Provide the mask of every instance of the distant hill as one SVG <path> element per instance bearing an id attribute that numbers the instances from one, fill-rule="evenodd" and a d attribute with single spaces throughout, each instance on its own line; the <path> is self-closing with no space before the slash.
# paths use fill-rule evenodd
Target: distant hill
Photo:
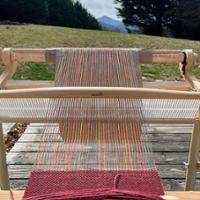
<path id="1" fill-rule="evenodd" d="M 100 24 L 104 30 L 113 31 L 126 33 L 127 32 L 126 27 L 122 21 L 118 20 L 116 20 L 107 16 L 103 16 L 97 19 Z M 130 27 L 129 28 L 136 32 L 139 30 L 137 26 L 133 27 L 134 26 Z"/>
<path id="2" fill-rule="evenodd" d="M 104 30 L 114 31 L 119 32 L 127 32 L 125 25 L 121 22 L 121 21 L 113 19 L 107 16 L 103 16 L 97 19 L 100 24 Z"/>

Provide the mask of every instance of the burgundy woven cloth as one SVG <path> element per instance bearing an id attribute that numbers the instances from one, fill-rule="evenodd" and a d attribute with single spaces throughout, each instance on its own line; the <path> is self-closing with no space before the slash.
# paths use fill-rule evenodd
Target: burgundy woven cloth
<path id="1" fill-rule="evenodd" d="M 118 199 L 123 200 L 127 199 L 136 200 L 163 200 L 163 198 L 157 195 L 154 195 L 145 193 L 129 191 L 122 190 L 116 189 L 95 189 L 93 190 L 86 190 L 76 191 L 70 192 L 72 191 L 66 192 L 50 193 L 50 194 L 35 196 L 26 198 L 26 200 L 56 200 L 54 199 L 59 200 L 105 200 Z"/>
<path id="2" fill-rule="evenodd" d="M 158 200 L 163 199 L 159 196 L 164 194 L 163 188 L 157 171 L 79 171 L 75 172 L 53 171 L 34 171 L 31 175 L 24 196 L 24 200 L 47 200 L 55 199 L 60 200 L 69 199 L 73 200 L 78 199 L 86 199 L 90 200 L 99 199 L 121 199 L 154 200 Z"/>

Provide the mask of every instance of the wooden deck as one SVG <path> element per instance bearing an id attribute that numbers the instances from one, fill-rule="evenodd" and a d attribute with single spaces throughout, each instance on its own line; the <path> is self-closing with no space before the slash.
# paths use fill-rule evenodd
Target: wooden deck
<path id="1" fill-rule="evenodd" d="M 185 181 L 185 173 L 186 169 L 184 163 L 187 162 L 189 143 L 191 135 L 192 125 L 150 125 L 149 132 L 149 137 L 153 147 L 153 151 L 155 152 L 156 163 L 161 177 L 166 191 L 182 191 L 184 187 Z M 11 185 L 13 190 L 23 190 L 26 184 L 30 173 L 33 168 L 33 164 L 36 157 L 37 148 L 40 140 L 40 133 L 42 129 L 43 124 L 31 124 L 23 135 L 10 152 L 8 153 L 7 158 L 10 180 Z M 200 190 L 200 174 L 198 174 L 198 177 L 196 190 Z"/>

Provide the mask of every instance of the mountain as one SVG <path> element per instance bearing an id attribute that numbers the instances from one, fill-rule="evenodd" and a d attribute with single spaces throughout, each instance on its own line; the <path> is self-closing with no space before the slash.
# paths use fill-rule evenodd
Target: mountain
<path id="1" fill-rule="evenodd" d="M 123 22 L 122 21 L 113 19 L 107 16 L 103 16 L 97 19 L 100 24 L 104 30 L 112 31 L 121 32 L 127 32 L 126 28 Z M 140 29 L 136 26 L 132 26 L 128 28 L 130 29 L 134 32 L 138 32 L 139 30 Z"/>
<path id="2" fill-rule="evenodd" d="M 103 16 L 97 19 L 100 24 L 104 30 L 114 31 L 119 32 L 127 32 L 125 25 L 121 21 L 113 19 L 107 16 Z"/>

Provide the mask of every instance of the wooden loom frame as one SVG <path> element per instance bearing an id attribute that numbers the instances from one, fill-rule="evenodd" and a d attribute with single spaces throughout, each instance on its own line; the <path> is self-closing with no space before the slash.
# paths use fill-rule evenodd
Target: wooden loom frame
<path id="1" fill-rule="evenodd" d="M 36 89 L 7 90 L 0 92 L 0 98 L 18 98 L 20 94 L 20 98 L 38 98 L 47 97 L 51 98 L 55 97 L 93 97 L 132 98 L 158 98 L 169 99 L 173 98 L 184 99 L 200 99 L 200 92 L 186 92 L 157 89 L 134 88 L 130 89 L 124 88 L 56 88 L 34 88 Z M 174 63 L 182 63 L 181 67 L 180 69 L 186 80 L 190 84 L 191 88 L 197 91 L 200 91 L 200 84 L 196 78 L 192 74 L 192 70 L 196 63 L 197 55 L 191 50 L 186 50 L 182 51 L 178 50 L 140 50 L 139 55 L 140 64 L 151 64 L 163 62 Z M 0 48 L 0 63 L 2 62 L 6 67 L 4 72 L 0 77 L 0 88 L 6 88 L 6 84 L 12 77 L 16 70 L 16 62 L 26 62 L 30 61 L 37 62 L 46 62 L 55 63 L 56 49 L 13 49 L 9 48 L 3 49 Z M 196 172 L 200 170 L 200 162 L 198 162 L 198 155 L 200 144 L 200 128 L 199 115 L 194 120 L 194 125 L 190 147 L 189 160 L 189 164 L 187 172 L 186 185 L 185 190 L 193 190 L 194 188 L 196 176 Z M 3 147 L 4 143 L 3 138 L 2 126 L 1 125 L 0 134 L 0 187 L 5 190 L 9 189 L 8 173 L 6 163 L 5 151 Z M 38 87 L 45 86 L 50 86 L 43 84 L 36 86 Z M 19 88 L 26 88 L 26 86 L 22 84 Z M 10 88 L 17 88 L 11 84 Z M 31 85 L 30 88 L 35 86 Z"/>

